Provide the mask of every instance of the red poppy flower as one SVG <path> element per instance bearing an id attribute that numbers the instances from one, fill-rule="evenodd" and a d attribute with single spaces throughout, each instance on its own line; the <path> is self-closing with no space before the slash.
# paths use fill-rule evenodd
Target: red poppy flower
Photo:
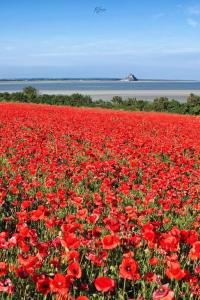
<path id="1" fill-rule="evenodd" d="M 26 268 L 30 268 L 35 266 L 38 261 L 38 257 L 37 256 L 33 256 L 29 255 L 25 257 L 23 255 L 19 254 L 18 256 L 18 260 L 21 265 L 22 266 Z"/>
<path id="2" fill-rule="evenodd" d="M 157 278 L 156 274 L 153 273 L 153 272 L 149 272 L 144 275 L 144 279 L 149 282 L 156 282 Z"/>
<path id="3" fill-rule="evenodd" d="M 7 263 L 3 262 L 0 262 L 0 277 L 5 276 L 6 275 L 8 270 L 8 266 Z"/>
<path id="4" fill-rule="evenodd" d="M 169 277 L 167 278 L 179 280 L 185 277 L 186 274 L 184 270 L 182 270 L 179 263 L 177 262 L 172 262 L 171 264 L 170 262 L 170 266 L 166 271 L 166 275 Z"/>
<path id="5" fill-rule="evenodd" d="M 150 241 L 148 242 L 153 242 L 155 238 L 155 234 L 154 231 L 150 230 L 145 230 L 143 234 L 145 240 Z"/>
<path id="6" fill-rule="evenodd" d="M 200 259 L 200 241 L 198 241 L 194 243 L 192 248 L 189 253 L 189 257 L 193 260 L 198 259 Z"/>
<path id="7" fill-rule="evenodd" d="M 153 293 L 153 300 L 173 300 L 174 298 L 174 292 L 169 289 L 169 285 L 168 284 L 164 284 L 166 285 L 163 285 L 157 290 Z"/>
<path id="8" fill-rule="evenodd" d="M 94 284 L 97 290 L 101 292 L 106 292 L 113 291 L 115 288 L 116 284 L 114 280 L 108 277 L 99 277 L 95 279 Z"/>
<path id="9" fill-rule="evenodd" d="M 22 279 L 24 279 L 28 278 L 29 275 L 33 273 L 32 269 L 27 269 L 23 267 L 20 267 L 16 269 L 15 272 L 16 276 Z"/>
<path id="10" fill-rule="evenodd" d="M 88 214 L 88 210 L 85 208 L 86 209 L 81 209 L 77 212 L 76 216 L 77 220 L 78 218 L 83 220 L 86 219 L 86 218 Z"/>
<path id="11" fill-rule="evenodd" d="M 156 257 L 152 257 L 149 261 L 150 265 L 153 266 L 157 265 L 158 263 L 158 258 Z"/>
<path id="12" fill-rule="evenodd" d="M 44 275 L 39 275 L 41 276 L 37 276 L 36 283 L 36 287 L 37 291 L 45 295 L 48 295 L 49 294 L 51 290 L 50 289 L 50 282 L 49 278 Z"/>
<path id="13" fill-rule="evenodd" d="M 79 261 L 80 257 L 80 253 L 78 251 L 74 250 L 75 251 L 71 251 L 67 253 L 67 259 L 69 264 L 75 261 Z"/>
<path id="14" fill-rule="evenodd" d="M 110 250 L 116 248 L 120 243 L 120 238 L 116 235 L 107 235 L 103 237 L 102 241 L 103 249 L 108 250 Z"/>
<path id="15" fill-rule="evenodd" d="M 14 286 L 10 279 L 9 278 L 1 281 L 0 282 L 0 292 L 6 293 L 9 294 L 13 294 L 14 290 Z"/>
<path id="16" fill-rule="evenodd" d="M 121 278 L 132 280 L 136 279 L 137 275 L 137 265 L 136 261 L 132 258 L 124 258 L 122 261 L 121 265 L 119 266 L 120 274 L 119 272 Z"/>
<path id="17" fill-rule="evenodd" d="M 79 263 L 73 262 L 75 263 L 71 263 L 68 268 L 67 273 L 69 275 L 70 275 L 75 278 L 79 278 L 77 279 L 81 278 L 82 272 L 82 271 L 80 267 Z"/>
<path id="18" fill-rule="evenodd" d="M 56 274 L 53 279 L 50 280 L 50 287 L 52 292 L 54 293 L 63 294 L 61 295 L 66 295 L 69 289 L 71 283 L 68 277 L 67 277 L 62 274 Z"/>
<path id="19" fill-rule="evenodd" d="M 167 251 L 171 251 L 175 252 L 178 251 L 179 247 L 179 238 L 175 236 L 174 236 L 170 233 L 166 233 L 168 234 L 163 234 L 160 241 L 160 245 L 163 250 Z"/>
<path id="20" fill-rule="evenodd" d="M 63 246 L 64 247 L 70 249 L 75 249 L 79 248 L 79 247 L 81 243 L 79 238 L 73 233 L 64 233 L 64 236 L 62 240 L 61 241 L 61 242 Z"/>

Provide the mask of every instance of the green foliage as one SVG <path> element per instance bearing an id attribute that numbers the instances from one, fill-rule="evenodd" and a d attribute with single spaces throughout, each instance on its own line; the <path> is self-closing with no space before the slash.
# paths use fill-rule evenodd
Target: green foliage
<path id="1" fill-rule="evenodd" d="M 80 106 L 89 107 L 96 107 L 112 109 L 119 109 L 135 111 L 148 111 L 165 112 L 183 114 L 200 115 L 200 96 L 192 94 L 187 98 L 187 102 L 181 103 L 174 99 L 171 100 L 166 97 L 161 97 L 154 99 L 154 101 L 141 100 L 134 98 L 136 97 L 125 99 L 119 96 L 114 96 L 111 101 L 105 101 L 101 99 L 97 101 L 93 101 L 91 97 L 87 95 L 82 95 L 77 93 L 70 95 L 57 95 L 39 94 L 35 88 L 29 86 L 24 88 L 22 92 L 8 93 L 9 92 L 0 93 L 0 101 L 13 102 L 23 102 L 40 103 L 52 105 L 66 105 L 80 107 Z"/>
<path id="2" fill-rule="evenodd" d="M 38 95 L 38 93 L 37 89 L 31 86 L 28 86 L 24 88 L 22 94 L 28 97 L 26 98 L 29 100 L 35 99 Z"/>
<path id="3" fill-rule="evenodd" d="M 189 97 L 187 99 L 187 103 L 191 105 L 200 105 L 200 96 L 194 95 L 192 92 Z"/>
<path id="4" fill-rule="evenodd" d="M 169 99 L 166 97 L 162 97 L 154 99 L 153 106 L 154 109 L 152 110 L 157 111 L 167 111 L 168 106 L 169 102 Z"/>
<path id="5" fill-rule="evenodd" d="M 118 96 L 114 96 L 111 101 L 115 104 L 122 104 L 123 102 L 123 101 L 122 97 Z"/>

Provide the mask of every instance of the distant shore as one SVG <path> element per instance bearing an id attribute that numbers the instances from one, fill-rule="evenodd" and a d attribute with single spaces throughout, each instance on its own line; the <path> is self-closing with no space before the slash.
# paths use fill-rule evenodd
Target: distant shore
<path id="1" fill-rule="evenodd" d="M 128 82 L 128 81 L 123 79 L 119 79 L 115 78 L 117 79 L 41 79 L 9 79 L 0 79 L 0 84 L 14 84 L 35 83 L 33 84 L 42 83 L 72 83 L 76 82 L 93 83 L 98 82 L 105 83 L 109 82 L 111 83 Z M 191 83 L 200 82 L 200 80 L 166 80 L 158 79 L 160 80 L 152 79 L 138 79 L 138 81 L 129 81 L 130 84 L 151 83 L 163 83 L 161 82 L 170 83 Z"/>
<path id="2" fill-rule="evenodd" d="M 200 96 L 200 90 L 146 90 L 77 90 L 44 90 L 40 90 L 41 95 L 42 94 L 57 95 L 70 95 L 74 93 L 78 93 L 83 95 L 87 95 L 91 96 L 93 100 L 100 100 L 98 99 L 106 100 L 110 100 L 115 96 L 120 96 L 126 99 L 130 97 L 134 97 L 138 99 L 147 100 L 151 100 L 151 101 L 158 97 L 167 97 L 171 99 L 173 98 L 182 102 L 186 101 L 187 97 L 192 93 L 196 95 Z"/>
<path id="3" fill-rule="evenodd" d="M 41 94 L 56 95 L 71 95 L 75 93 L 91 96 L 92 100 L 96 101 L 100 99 L 104 100 L 105 101 L 109 101 L 115 96 L 119 96 L 123 98 L 124 99 L 132 98 L 136 98 L 139 100 L 147 100 L 152 101 L 156 98 L 159 97 L 166 97 L 170 99 L 175 99 L 181 102 L 185 102 L 186 101 L 188 96 L 192 93 L 198 96 L 200 96 L 200 90 L 39 90 L 40 95 Z M 14 90 L 11 92 L 17 92 L 20 90 Z M 9 91 L 5 90 L 4 91 L 0 91 L 1 93 Z"/>

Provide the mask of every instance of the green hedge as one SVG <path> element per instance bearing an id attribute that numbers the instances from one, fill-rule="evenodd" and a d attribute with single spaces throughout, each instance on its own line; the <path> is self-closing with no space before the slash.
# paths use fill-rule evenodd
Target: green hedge
<path id="1" fill-rule="evenodd" d="M 46 94 L 40 95 L 35 88 L 30 86 L 25 88 L 22 92 L 8 93 L 0 93 L 0 101 L 12 102 L 33 103 L 43 103 L 53 105 L 65 105 L 74 106 L 97 107 L 115 109 L 120 109 L 136 111 L 147 111 L 166 112 L 184 114 L 200 115 L 200 96 L 192 94 L 187 98 L 187 102 L 181 103 L 174 99 L 169 99 L 165 97 L 161 97 L 157 98 L 152 101 L 142 100 L 138 100 L 135 98 L 129 98 L 125 100 L 122 97 L 118 96 L 113 97 L 111 101 L 98 100 L 93 102 L 91 97 L 86 95 L 82 95 L 78 93 L 70 95 L 50 95 Z"/>

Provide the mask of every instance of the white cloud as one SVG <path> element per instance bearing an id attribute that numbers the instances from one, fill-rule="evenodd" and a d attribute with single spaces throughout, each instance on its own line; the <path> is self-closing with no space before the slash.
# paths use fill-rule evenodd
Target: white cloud
<path id="1" fill-rule="evenodd" d="M 165 16 L 165 14 L 161 12 L 161 13 L 154 14 L 153 17 L 155 19 L 159 19 Z"/>
<path id="2" fill-rule="evenodd" d="M 178 48 L 165 49 L 161 49 L 161 51 L 163 54 L 182 55 L 180 54 L 187 55 L 200 55 L 200 48 L 192 48 L 176 47 Z"/>
<path id="3" fill-rule="evenodd" d="M 7 51 L 11 51 L 15 49 L 15 47 L 13 46 L 5 46 L 4 45 L 3 50 Z"/>
<path id="4" fill-rule="evenodd" d="M 199 16 L 200 14 L 200 5 L 194 5 L 196 6 L 192 6 L 188 7 L 188 12 L 189 14 Z"/>
<path id="5" fill-rule="evenodd" d="M 200 47 L 192 48 L 178 46 L 176 47 L 172 47 L 169 49 L 166 44 L 166 46 L 162 45 L 164 46 L 156 47 L 157 48 L 151 47 L 143 47 L 145 48 L 138 47 L 134 47 L 136 48 L 130 46 L 125 49 L 117 48 L 119 49 L 107 48 L 102 48 L 98 50 L 93 49 L 93 50 L 88 52 L 83 49 L 82 51 L 70 51 L 72 50 L 60 52 L 59 51 L 51 52 L 41 52 L 29 54 L 29 57 L 42 58 L 46 58 L 51 57 L 56 59 L 58 58 L 77 57 L 86 56 L 90 57 L 103 56 L 118 56 L 123 57 L 127 56 L 132 57 L 142 57 L 146 56 L 150 57 L 168 55 L 172 56 L 175 55 L 175 56 L 180 55 L 200 55 Z"/>
<path id="6" fill-rule="evenodd" d="M 187 18 L 187 21 L 188 25 L 194 28 L 196 28 L 199 24 L 197 21 L 192 18 Z"/>

